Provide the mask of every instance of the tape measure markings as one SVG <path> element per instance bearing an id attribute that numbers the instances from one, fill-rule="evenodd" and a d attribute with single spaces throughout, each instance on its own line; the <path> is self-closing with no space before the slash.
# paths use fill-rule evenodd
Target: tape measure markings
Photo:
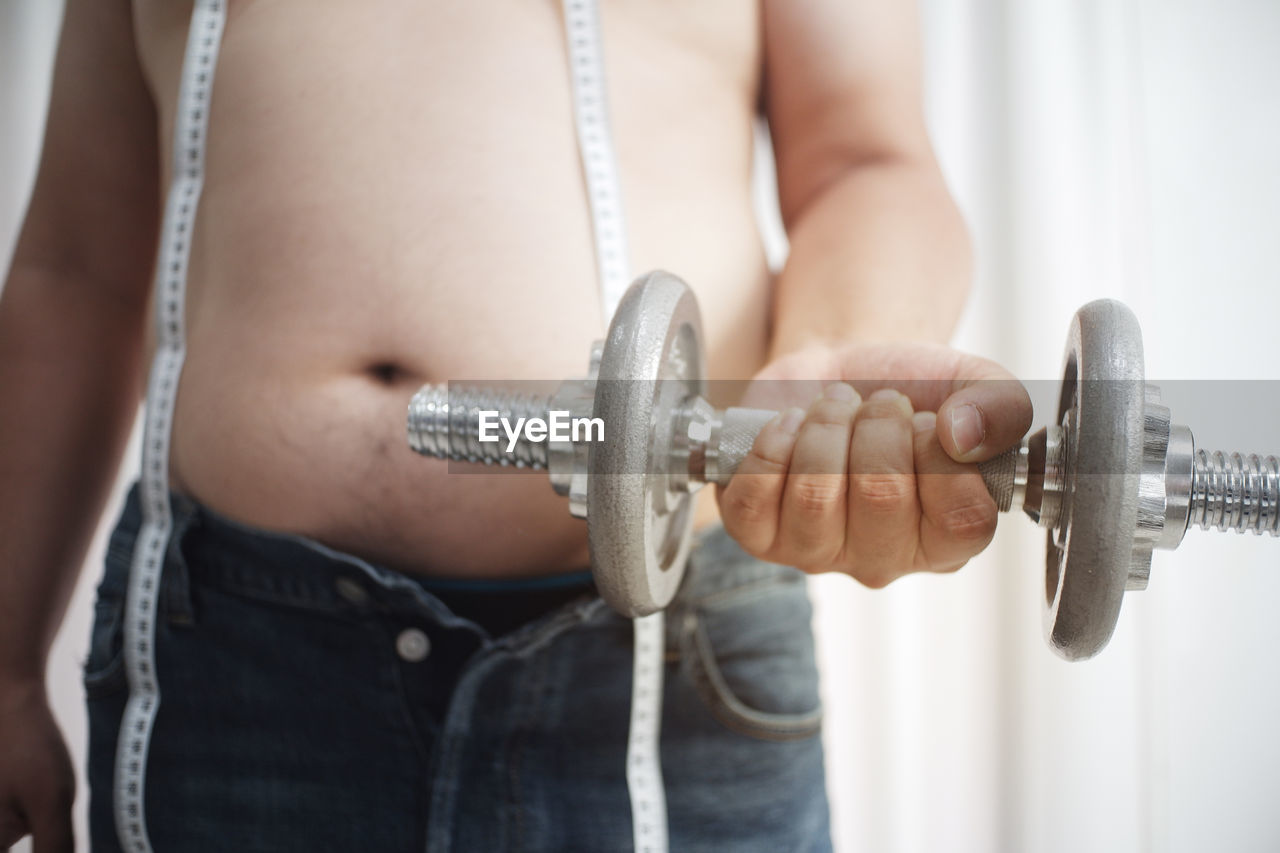
<path id="1" fill-rule="evenodd" d="M 598 12 L 595 0 L 565 0 L 564 9 L 576 127 L 583 164 L 586 187 L 592 214 L 604 320 L 608 324 L 629 282 L 629 261 L 621 203 L 620 183 L 608 117 Z"/>
<path id="2" fill-rule="evenodd" d="M 146 853 L 152 850 L 145 824 L 145 772 L 149 739 L 160 701 L 154 654 L 156 598 L 163 559 L 173 525 L 168 496 L 168 455 L 176 392 L 185 356 L 184 323 L 185 291 L 192 226 L 202 187 L 210 95 L 226 15 L 225 0 L 195 0 L 186 50 L 173 141 L 175 163 L 162 229 L 157 276 L 157 347 L 148 384 L 141 492 L 143 519 L 130 574 L 124 630 L 124 653 L 130 693 L 122 721 L 116 767 L 116 828 L 123 848 Z M 627 284 L 628 260 L 616 162 L 607 117 L 597 8 L 592 0 L 564 0 L 576 120 L 595 237 L 605 319 L 607 324 Z M 656 853 L 667 850 L 666 808 L 658 750 L 661 722 L 663 613 L 635 620 L 632 710 L 626 763 L 636 849 Z"/>
<path id="3" fill-rule="evenodd" d="M 664 612 L 659 612 L 635 620 L 635 649 L 633 669 L 632 706 L 626 768 L 628 786 L 632 804 L 633 833 L 636 850 L 646 853 L 662 853 L 667 850 L 668 840 L 666 805 L 659 755 L 663 684 Z"/>
<path id="4" fill-rule="evenodd" d="M 130 691 L 122 719 L 116 758 L 114 801 L 117 834 L 123 850 L 147 853 L 152 850 L 145 820 L 145 775 L 150 736 L 160 701 L 155 662 L 155 625 L 160 577 L 172 526 L 168 478 L 168 456 L 176 393 L 185 355 L 184 326 L 185 292 L 193 222 L 203 184 L 208 105 L 226 14 L 226 0 L 195 0 L 182 70 L 173 141 L 173 171 L 162 223 L 155 279 L 157 343 L 149 377 L 144 430 L 141 482 L 142 520 L 129 576 L 124 625 L 124 660 Z"/>
<path id="5" fill-rule="evenodd" d="M 629 282 L 630 275 L 618 169 L 608 117 L 599 17 L 596 0 L 563 0 L 575 120 L 594 232 L 604 321 L 608 325 Z M 634 646 L 632 703 L 625 770 L 631 806 L 635 850 L 647 853 L 665 853 L 668 846 L 667 811 L 660 762 L 660 735 L 663 682 L 664 616 L 661 611 L 634 621 Z"/>

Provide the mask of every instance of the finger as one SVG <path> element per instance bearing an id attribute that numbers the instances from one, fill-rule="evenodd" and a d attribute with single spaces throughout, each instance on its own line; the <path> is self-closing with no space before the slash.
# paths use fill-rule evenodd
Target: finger
<path id="1" fill-rule="evenodd" d="M 798 432 L 805 416 L 804 409 L 794 408 L 783 412 L 766 424 L 755 440 L 749 454 L 744 458 L 728 485 L 719 492 L 719 502 L 725 529 L 748 553 L 760 556 L 772 550 L 777 533 L 785 478 Z"/>
<path id="2" fill-rule="evenodd" d="M 993 361 L 938 344 L 918 343 L 884 343 L 853 347 L 840 353 L 839 369 L 841 378 L 852 383 L 865 398 L 875 391 L 884 388 L 894 388 L 909 397 L 916 411 L 937 411 L 948 398 L 972 384 L 987 381 L 1018 382 L 1013 375 Z"/>
<path id="3" fill-rule="evenodd" d="M 854 577 L 869 586 L 881 587 L 912 568 L 915 556 L 919 509 L 914 476 L 912 413 L 910 400 L 892 389 L 883 389 L 871 395 L 859 411 L 850 445 L 846 560 L 852 565 Z"/>
<path id="4" fill-rule="evenodd" d="M 852 387 L 843 383 L 834 383 L 825 389 L 822 396 L 811 406 L 797 438 L 783 494 L 780 529 L 776 546 L 779 559 L 806 568 L 821 568 L 833 562 L 843 550 L 845 539 L 846 492 L 848 455 L 853 422 L 861 401 Z"/>
<path id="5" fill-rule="evenodd" d="M 893 387 L 907 394 L 916 410 L 938 411 L 944 447 L 951 456 L 961 461 L 972 462 L 990 458 L 1019 439 L 1030 428 L 1032 413 L 1031 401 L 1025 389 L 1014 376 L 995 362 L 938 345 L 921 344 L 861 347 L 846 354 L 847 361 L 842 364 L 842 376 L 857 378 L 854 384 L 865 396 L 882 387 Z"/>
<path id="6" fill-rule="evenodd" d="M 975 466 L 958 462 L 951 458 L 943 448 L 938 437 L 937 415 L 923 411 L 913 416 L 915 469 L 921 512 L 919 529 L 920 557 L 916 567 L 923 570 L 948 571 L 957 569 L 989 544 L 994 534 L 998 515 L 996 506 Z"/>
<path id="7" fill-rule="evenodd" d="M 946 453 L 960 462 L 979 462 L 996 455 L 1020 440 L 1030 427 L 1032 419 L 1032 404 L 1025 387 L 1006 371 L 992 362 L 970 356 L 964 369 L 968 377 L 955 381 L 953 393 L 937 408 L 940 441 Z"/>

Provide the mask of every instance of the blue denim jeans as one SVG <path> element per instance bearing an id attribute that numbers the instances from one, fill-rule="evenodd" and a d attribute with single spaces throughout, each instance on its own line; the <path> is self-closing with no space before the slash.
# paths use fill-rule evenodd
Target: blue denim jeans
<path id="1" fill-rule="evenodd" d="M 246 528 L 174 495 L 175 531 L 164 568 L 155 649 L 162 698 L 151 741 L 145 792 L 149 833 L 155 850 L 604 851 L 632 849 L 631 818 L 624 769 L 631 689 L 632 627 L 587 586 L 530 620 L 498 636 L 447 608 L 428 582 L 337 553 L 309 540 Z M 806 586 L 796 570 L 752 560 L 718 528 L 701 536 L 679 595 L 668 611 L 661 753 L 673 851 L 817 851 L 830 849 L 816 674 Z M 135 493 L 111 537 L 84 676 L 89 712 L 90 831 L 94 850 L 118 850 L 112 803 L 112 781 L 119 726 L 128 690 L 121 651 L 122 613 L 131 554 L 141 520 Z"/>

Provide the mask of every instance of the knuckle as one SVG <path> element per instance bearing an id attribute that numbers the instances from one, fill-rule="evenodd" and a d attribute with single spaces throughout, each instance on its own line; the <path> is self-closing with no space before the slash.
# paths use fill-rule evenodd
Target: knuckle
<path id="1" fill-rule="evenodd" d="M 844 489 L 841 476 L 836 475 L 799 477 L 794 479 L 791 485 L 789 496 L 792 506 L 801 513 L 808 515 L 825 515 L 838 506 L 843 495 Z"/>
<path id="2" fill-rule="evenodd" d="M 772 518 L 776 511 L 776 505 L 760 492 L 745 488 L 735 489 L 731 488 L 725 491 L 721 501 L 721 510 L 727 527 L 750 527 Z"/>
<path id="3" fill-rule="evenodd" d="M 914 479 L 911 475 L 895 473 L 865 473 L 853 475 L 853 491 L 858 505 L 867 511 L 879 513 L 892 513 L 899 512 L 913 505 L 915 501 L 916 489 Z"/>
<path id="4" fill-rule="evenodd" d="M 854 416 L 855 407 L 852 403 L 834 400 L 822 399 L 814 404 L 810 409 L 806 418 L 807 425 L 826 426 L 833 426 L 846 428 Z"/>
<path id="5" fill-rule="evenodd" d="M 985 544 L 993 537 L 997 526 L 998 513 L 993 501 L 987 501 L 967 503 L 947 510 L 940 515 L 937 524 L 941 531 L 950 539 L 969 544 Z"/>
<path id="6" fill-rule="evenodd" d="M 858 413 L 858 419 L 905 420 L 909 418 L 911 413 L 909 405 L 894 399 L 869 399 L 863 403 Z"/>
<path id="7" fill-rule="evenodd" d="M 749 471 L 754 474 L 763 474 L 780 475 L 786 472 L 788 468 L 791 450 L 789 443 L 772 440 L 762 433 L 756 440 L 748 454 Z"/>

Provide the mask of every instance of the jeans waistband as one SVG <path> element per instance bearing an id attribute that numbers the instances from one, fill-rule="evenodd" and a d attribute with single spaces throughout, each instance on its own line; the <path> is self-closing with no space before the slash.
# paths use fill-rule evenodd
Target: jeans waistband
<path id="1" fill-rule="evenodd" d="M 173 523 L 162 586 L 161 606 L 170 618 L 182 619 L 189 604 L 188 579 L 262 601 L 287 606 L 346 613 L 372 608 L 412 605 L 444 627 L 459 627 L 486 633 L 477 622 L 455 613 L 447 604 L 449 582 L 404 574 L 329 547 L 305 537 L 253 528 L 223 517 L 187 496 L 173 492 L 170 503 Z M 755 583 L 798 582 L 803 578 L 796 570 L 750 558 L 718 525 L 696 533 L 688 569 L 672 607 L 692 606 Z M 99 589 L 100 597 L 124 599 L 132 552 L 143 519 L 137 484 L 131 490 L 109 544 L 107 569 Z M 612 613 L 596 593 L 588 578 L 578 575 L 581 593 L 564 617 L 576 621 L 603 618 Z M 462 589 L 472 594 L 476 590 L 463 582 Z M 524 594 L 518 583 L 514 595 Z"/>
<path id="2" fill-rule="evenodd" d="M 594 613 L 602 605 L 588 573 L 574 573 L 542 586 L 526 581 L 514 582 L 509 593 L 499 584 L 457 584 L 401 573 L 304 537 L 254 528 L 226 518 L 182 494 L 171 493 L 172 529 L 162 581 L 161 606 L 169 618 L 182 620 L 188 606 L 188 584 L 197 582 L 275 605 L 341 613 L 407 605 L 424 612 L 442 627 L 471 629 L 484 634 L 479 622 L 456 613 L 444 602 L 464 594 L 474 607 L 474 598 L 490 596 L 495 605 L 499 599 L 534 598 L 560 603 L 572 601 Z M 143 519 L 138 485 L 132 487 L 110 540 L 108 565 L 98 592 L 102 598 L 125 597 L 130 559 Z M 536 599 L 524 608 L 531 617 L 538 615 Z"/>

